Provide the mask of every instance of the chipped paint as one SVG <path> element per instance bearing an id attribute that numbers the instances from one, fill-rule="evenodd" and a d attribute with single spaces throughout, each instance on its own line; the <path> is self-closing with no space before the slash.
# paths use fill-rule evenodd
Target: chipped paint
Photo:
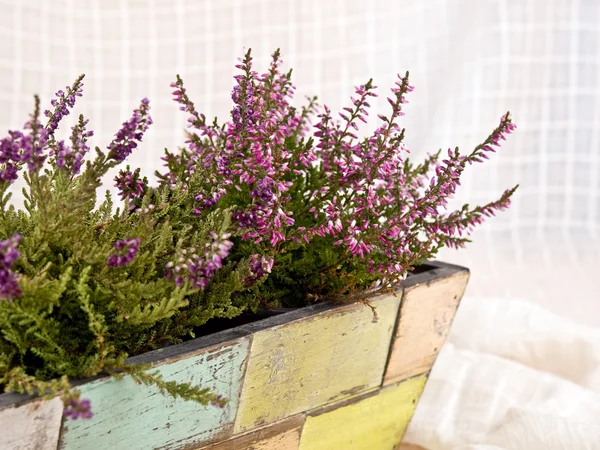
<path id="1" fill-rule="evenodd" d="M 442 278 L 436 278 L 430 282 L 409 287 L 404 290 L 397 327 L 383 384 L 392 384 L 430 371 L 439 351 L 443 345 L 451 327 L 452 322 L 469 278 L 469 271 L 459 271 Z"/>
<path id="2" fill-rule="evenodd" d="M 272 424 L 268 426 L 235 437 L 226 441 L 203 447 L 202 450 L 298 450 L 300 442 L 300 436 L 305 417 L 304 415 L 298 415 Z"/>
<path id="3" fill-rule="evenodd" d="M 128 376 L 124 380 L 104 379 L 81 385 L 82 397 L 91 399 L 94 415 L 91 420 L 65 421 L 60 448 L 65 450 L 86 449 L 113 449 L 142 450 L 153 448 L 177 449 L 218 439 L 226 439 L 230 436 L 237 409 L 238 402 L 250 338 L 241 338 L 232 342 L 211 347 L 187 359 L 179 359 L 174 362 L 167 362 L 157 367 L 166 379 L 181 382 L 188 382 L 209 387 L 231 401 L 223 408 L 204 406 L 191 401 L 177 400 L 161 394 L 156 388 L 138 385 Z"/>
<path id="4" fill-rule="evenodd" d="M 63 404 L 59 397 L 48 401 L 38 400 L 30 401 L 23 405 L 0 410 L 0 450 L 55 450 L 58 442 L 60 426 L 63 413 Z"/>
<path id="5" fill-rule="evenodd" d="M 378 321 L 374 323 L 372 310 L 360 304 L 346 305 L 300 320 L 257 332 L 254 336 L 235 429 L 236 433 L 338 400 L 375 387 L 381 384 L 399 304 L 399 298 L 390 295 L 372 300 L 373 305 L 377 307 Z"/>

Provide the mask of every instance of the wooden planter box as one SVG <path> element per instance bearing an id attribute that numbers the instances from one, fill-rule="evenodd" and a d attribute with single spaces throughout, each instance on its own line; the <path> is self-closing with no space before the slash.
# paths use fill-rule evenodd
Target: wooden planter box
<path id="1" fill-rule="evenodd" d="M 46 402 L 12 394 L 0 394 L 0 449 L 67 449 L 103 450 L 190 449 L 230 450 L 249 449 L 274 450 L 391 449 L 399 444 L 413 413 L 435 359 L 446 337 L 469 277 L 468 269 L 432 261 L 423 271 L 409 277 L 396 295 L 382 295 L 371 300 L 379 315 L 376 322 L 370 309 L 361 304 L 320 304 L 300 309 L 131 358 L 132 363 L 151 362 L 167 379 L 202 384 L 231 400 L 223 410 L 165 397 L 152 388 L 136 385 L 131 379 L 117 380 L 102 376 L 78 384 L 83 397 L 91 399 L 94 415 L 90 420 L 62 420 L 62 402 L 57 398 Z"/>

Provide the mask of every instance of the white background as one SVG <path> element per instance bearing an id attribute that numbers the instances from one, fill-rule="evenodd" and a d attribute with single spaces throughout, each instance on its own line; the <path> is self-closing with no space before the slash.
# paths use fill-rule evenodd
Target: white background
<path id="1" fill-rule="evenodd" d="M 30 0 L 26 1 L 0 0 L 0 131 L 21 126 L 32 108 L 32 93 L 39 93 L 46 105 L 55 91 L 70 83 L 80 73 L 87 73 L 83 99 L 79 99 L 75 112 L 85 114 L 96 133 L 93 143 L 104 148 L 143 97 L 150 97 L 154 122 L 143 143 L 127 161 L 149 175 L 159 168 L 163 148 L 182 145 L 186 117 L 171 100 L 169 83 L 180 73 L 199 111 L 227 120 L 236 58 L 251 46 L 258 71 L 264 69 L 274 48 L 281 48 L 286 68 L 293 68 L 298 98 L 315 94 L 335 111 L 348 104 L 354 86 L 373 77 L 382 97 L 372 106 L 386 113 L 385 97 L 397 74 L 409 70 L 415 90 L 406 109 L 407 144 L 416 159 L 425 153 L 456 146 L 466 150 L 483 140 L 496 125 L 501 115 L 509 109 L 519 128 L 492 160 L 468 170 L 459 193 L 460 202 L 483 203 L 498 197 L 504 189 L 520 182 L 512 208 L 484 225 L 467 251 L 445 251 L 441 258 L 470 266 L 473 275 L 448 350 L 440 357 L 449 370 L 461 366 L 449 353 L 472 330 L 511 325 L 501 321 L 502 314 L 563 319 L 547 322 L 557 325 L 556 333 L 600 325 L 600 297 L 597 286 L 600 261 L 600 4 L 598 0 L 439 0 L 422 1 L 238 0 L 202 1 L 166 0 Z M 407 437 L 435 449 L 474 442 L 469 433 L 456 431 L 443 438 L 434 433 L 439 424 L 421 420 L 427 407 L 443 401 L 441 397 L 425 396 Z M 480 320 L 492 307 L 499 322 L 482 327 Z M 515 332 L 514 346 L 524 349 L 526 338 Z M 522 322 L 522 333 L 533 329 L 530 322 Z M 537 342 L 542 338 L 533 331 L 527 338 Z M 506 335 L 497 334 L 494 339 L 510 341 Z M 457 418 L 448 412 L 447 423 Z M 482 334 L 470 337 L 484 342 Z M 565 356 L 550 353 L 549 359 Z M 491 346 L 477 352 L 492 352 Z"/>

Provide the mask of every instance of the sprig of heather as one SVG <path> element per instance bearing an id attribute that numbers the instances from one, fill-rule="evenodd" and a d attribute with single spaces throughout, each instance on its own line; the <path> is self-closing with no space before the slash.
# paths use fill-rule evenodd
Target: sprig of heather
<path id="1" fill-rule="evenodd" d="M 108 147 L 108 158 L 120 162 L 124 161 L 132 152 L 142 140 L 144 134 L 152 123 L 152 119 L 149 113 L 150 107 L 148 98 L 144 98 L 141 102 L 140 107 L 134 111 L 132 117 L 122 124 L 122 128 L 116 133 L 115 137 Z"/>
<path id="2" fill-rule="evenodd" d="M 30 173 L 34 172 L 40 169 L 46 158 L 44 154 L 44 150 L 48 140 L 48 131 L 42 127 L 39 120 L 40 110 L 39 106 L 40 102 L 39 97 L 35 95 L 35 102 L 34 113 L 30 116 L 30 120 L 24 124 L 23 131 L 11 130 L 8 136 L 0 140 L 0 180 L 9 184 L 15 181 L 18 177 L 18 173 L 22 166 L 26 164 Z"/>
<path id="3" fill-rule="evenodd" d="M 470 240 L 464 236 L 471 234 L 475 227 L 483 223 L 485 219 L 496 215 L 496 213 L 507 209 L 511 204 L 511 198 L 518 186 L 505 190 L 501 197 L 497 200 L 482 206 L 476 206 L 470 210 L 469 205 L 464 205 L 461 209 L 446 215 L 441 215 L 432 223 L 427 224 L 426 228 L 428 232 L 436 235 L 437 247 L 446 246 L 456 248 L 463 248 Z"/>
<path id="4" fill-rule="evenodd" d="M 290 81 L 290 74 L 279 74 L 279 67 L 282 62 L 278 50 L 273 54 L 272 61 L 268 72 L 261 75 L 252 70 L 252 58 L 249 50 L 237 66 L 243 73 L 235 77 L 237 85 L 234 89 L 232 96 L 235 105 L 232 114 L 233 121 L 227 124 L 227 133 L 226 138 L 231 147 L 233 159 L 231 174 L 236 181 L 235 186 L 249 192 L 251 206 L 237 211 L 233 218 L 243 218 L 237 223 L 245 229 L 244 239 L 251 239 L 256 243 L 267 240 L 273 248 L 286 240 L 285 230 L 294 224 L 293 214 L 285 205 L 290 199 L 288 192 L 293 183 L 285 177 L 290 171 L 292 154 L 285 144 L 287 138 L 293 135 L 300 122 L 296 111 L 290 108 L 289 101 L 293 96 L 295 88 Z M 252 222 L 248 223 L 248 218 L 252 218 Z"/>
<path id="5" fill-rule="evenodd" d="M 190 160 L 188 164 L 192 166 L 196 164 L 200 164 L 204 167 L 208 168 L 214 162 L 215 156 L 214 151 L 215 139 L 219 136 L 221 132 L 220 128 L 216 125 L 216 121 L 211 125 L 207 125 L 205 114 L 199 114 L 188 95 L 182 79 L 178 74 L 175 82 L 171 83 L 171 87 L 175 90 L 172 93 L 174 101 L 180 105 L 180 110 L 188 113 L 188 129 L 186 143 L 192 151 Z M 205 137 L 208 145 L 205 145 Z"/>
<path id="6" fill-rule="evenodd" d="M 77 175 L 80 171 L 84 155 L 89 149 L 85 142 L 87 138 L 93 135 L 93 131 L 86 131 L 85 126 L 87 122 L 80 116 L 78 124 L 74 127 L 71 140 L 73 147 L 69 148 L 64 141 L 55 141 L 54 134 L 61 120 L 70 113 L 69 108 L 73 108 L 77 97 L 82 95 L 83 74 L 75 80 L 72 87 L 67 86 L 65 91 L 59 90 L 56 94 L 56 98 L 50 101 L 54 109 L 43 111 L 48 120 L 45 128 L 40 121 L 40 102 L 39 97 L 35 95 L 35 102 L 34 113 L 30 116 L 30 120 L 24 124 L 24 131 L 9 131 L 9 136 L 0 140 L 0 180 L 10 184 L 18 178 L 18 172 L 25 163 L 30 174 L 39 171 L 47 158 L 48 154 L 54 157 L 58 168 L 67 168 Z"/>
<path id="7" fill-rule="evenodd" d="M 1 241 L 0 242 L 0 299 L 11 300 L 21 295 L 21 290 L 17 280 L 17 275 L 12 271 L 12 267 L 16 260 L 20 257 L 20 253 L 17 247 L 22 236 L 15 234 L 11 238 Z"/>
<path id="8" fill-rule="evenodd" d="M 87 144 L 87 140 L 94 135 L 93 130 L 87 130 L 87 125 L 89 120 L 85 119 L 83 115 L 80 115 L 77 124 L 72 127 L 71 139 L 71 147 L 70 152 L 66 157 L 64 166 L 75 175 L 79 174 L 82 166 L 85 155 L 89 152 L 90 148 Z"/>
<path id="9" fill-rule="evenodd" d="M 71 128 L 72 131 L 70 140 L 71 144 L 70 148 L 63 140 L 57 141 L 53 138 L 49 141 L 50 152 L 50 156 L 53 156 L 57 168 L 65 170 L 72 176 L 77 175 L 81 172 L 85 156 L 89 152 L 90 148 L 87 144 L 87 140 L 94 135 L 94 131 L 86 129 L 88 122 L 81 114 L 77 124 Z"/>
<path id="10" fill-rule="evenodd" d="M 193 134 L 188 141 L 187 155 L 177 156 L 167 154 L 168 163 L 173 167 L 179 162 L 187 164 L 179 173 L 199 172 L 204 182 L 199 192 L 195 193 L 196 206 L 193 212 L 198 215 L 215 206 L 225 194 L 233 189 L 242 193 L 245 199 L 243 207 L 236 210 L 232 216 L 245 238 L 257 243 L 266 240 L 273 247 L 286 240 L 285 230 L 294 223 L 292 212 L 284 207 L 290 198 L 287 193 L 293 183 L 285 178 L 291 169 L 292 154 L 285 145 L 286 139 L 296 134 L 303 118 L 290 107 L 289 102 L 294 90 L 289 74 L 279 74 L 280 59 L 279 52 L 275 52 L 268 72 L 260 75 L 252 69 L 252 57 L 249 50 L 236 67 L 243 73 L 234 77 L 236 85 L 232 92 L 233 108 L 230 121 L 221 129 L 214 124 L 210 127 L 205 127 L 204 116 L 200 116 L 187 96 L 180 78 L 171 86 L 176 88 L 173 94 L 181 109 L 190 113 L 190 124 L 200 130 L 201 134 Z M 172 175 L 166 173 L 161 179 L 173 179 Z"/>
<path id="11" fill-rule="evenodd" d="M 66 86 L 65 91 L 60 90 L 55 93 L 56 99 L 51 100 L 51 105 L 53 106 L 53 110 L 45 110 L 44 113 L 48 120 L 46 127 L 50 136 L 54 134 L 59 125 L 60 121 L 66 116 L 70 114 L 70 110 L 69 109 L 74 107 L 76 101 L 76 97 L 81 97 L 83 90 L 83 82 L 84 76 L 82 73 L 71 86 Z"/>

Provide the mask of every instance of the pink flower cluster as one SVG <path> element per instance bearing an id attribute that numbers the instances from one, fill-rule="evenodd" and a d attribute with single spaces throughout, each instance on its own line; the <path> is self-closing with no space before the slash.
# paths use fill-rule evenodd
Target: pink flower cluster
<path id="1" fill-rule="evenodd" d="M 173 84 L 175 101 L 190 115 L 188 149 L 180 155 L 169 154 L 166 159 L 171 170 L 163 179 L 176 180 L 175 170 L 204 180 L 199 192 L 195 192 L 197 216 L 227 198 L 224 206 L 234 206 L 233 219 L 244 239 L 260 246 L 261 253 L 274 255 L 281 251 L 283 243 L 291 241 L 307 245 L 315 238 L 332 239 L 333 245 L 346 247 L 347 257 L 361 260 L 372 273 L 378 273 L 389 285 L 401 280 L 414 264 L 443 245 L 462 246 L 471 230 L 485 218 L 508 206 L 514 189 L 506 191 L 500 200 L 481 207 L 442 214 L 460 183 L 459 179 L 467 163 L 482 162 L 515 127 L 508 114 L 502 117 L 500 124 L 486 141 L 469 154 L 463 156 L 457 149 L 448 151 L 448 157 L 439 162 L 439 154 L 432 155 L 422 164 L 415 167 L 405 158 L 410 151 L 403 145 L 404 131 L 398 124 L 409 94 L 414 88 L 409 84 L 408 75 L 399 76 L 387 99 L 392 112 L 376 116 L 383 122 L 371 136 L 359 138 L 360 123 L 367 123 L 371 99 L 377 96 L 372 81 L 355 88 L 355 93 L 336 121 L 327 105 L 322 106 L 311 136 L 310 120 L 315 107 L 314 101 L 300 110 L 291 105 L 294 89 L 289 74 L 280 73 L 281 61 L 277 50 L 267 73 L 261 74 L 253 70 L 249 51 L 236 67 L 242 72 L 234 78 L 232 119 L 221 127 L 215 122 L 209 126 L 188 98 L 180 78 Z"/>
<path id="2" fill-rule="evenodd" d="M 249 54 L 236 66 L 244 73 L 235 77 L 236 85 L 233 90 L 232 97 L 234 104 L 231 121 L 221 128 L 215 124 L 207 126 L 204 116 L 197 113 L 186 93 L 180 78 L 173 84 L 175 100 L 181 104 L 181 109 L 190 113 L 189 123 L 192 130 L 189 134 L 188 143 L 191 155 L 186 168 L 191 171 L 201 171 L 206 174 L 206 182 L 203 191 L 196 193 L 197 208 L 196 213 L 201 214 L 204 209 L 214 206 L 227 191 L 234 190 L 248 194 L 245 203 L 232 215 L 240 228 L 246 230 L 244 237 L 258 243 L 265 239 L 274 247 L 285 240 L 285 231 L 295 223 L 291 212 L 285 208 L 288 198 L 287 192 L 293 183 L 285 177 L 290 173 L 293 156 L 285 145 L 286 139 L 298 133 L 303 118 L 294 112 L 289 103 L 294 91 L 289 76 L 280 74 L 279 69 L 281 61 L 276 53 L 268 73 L 259 75 L 252 70 L 252 59 Z"/>

